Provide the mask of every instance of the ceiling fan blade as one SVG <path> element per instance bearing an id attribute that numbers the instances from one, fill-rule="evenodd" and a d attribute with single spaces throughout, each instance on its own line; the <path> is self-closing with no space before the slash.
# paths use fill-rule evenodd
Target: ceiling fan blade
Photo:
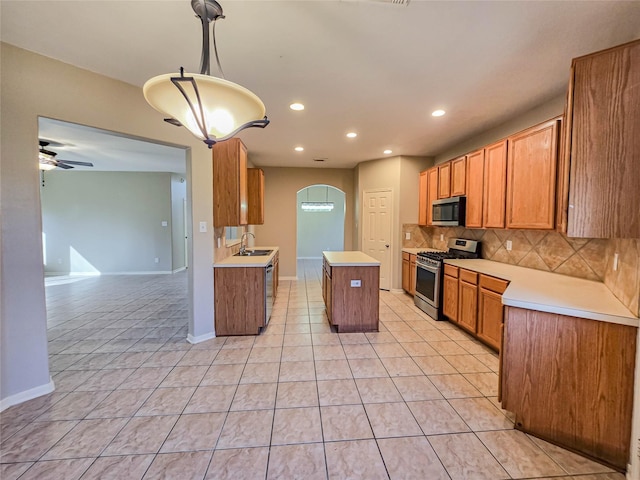
<path id="1" fill-rule="evenodd" d="M 88 162 L 73 161 L 65 160 L 57 160 L 58 163 L 63 163 L 67 164 L 83 166 L 91 167 L 95 166 L 92 163 Z"/>
<path id="2" fill-rule="evenodd" d="M 57 161 L 56 164 L 57 167 L 64 169 L 72 169 L 75 167 L 68 165 L 67 165 L 59 161 Z"/>

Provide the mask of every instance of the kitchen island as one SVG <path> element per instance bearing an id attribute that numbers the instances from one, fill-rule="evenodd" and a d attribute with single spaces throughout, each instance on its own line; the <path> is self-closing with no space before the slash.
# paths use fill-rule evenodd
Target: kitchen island
<path id="1" fill-rule="evenodd" d="M 323 296 L 326 307 L 328 319 L 338 332 L 366 332 L 379 331 L 379 278 L 380 262 L 362 252 L 356 251 L 325 251 L 323 255 Z"/>

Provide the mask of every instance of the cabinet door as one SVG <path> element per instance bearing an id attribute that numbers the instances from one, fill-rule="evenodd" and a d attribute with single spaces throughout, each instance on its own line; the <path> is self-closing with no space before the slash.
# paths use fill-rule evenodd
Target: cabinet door
<path id="1" fill-rule="evenodd" d="M 484 178 L 483 199 L 483 227 L 488 228 L 505 228 L 505 222 L 506 180 L 507 154 L 507 142 L 505 140 L 496 143 L 485 148 Z"/>
<path id="2" fill-rule="evenodd" d="M 640 169 L 638 163 L 640 156 L 640 53 L 640 39 L 630 43 L 574 60 L 571 103 L 568 110 L 571 120 L 569 198 L 567 234 L 572 237 L 595 238 L 640 238 L 640 216 L 637 209 L 640 204 Z"/>
<path id="3" fill-rule="evenodd" d="M 427 197 L 427 221 L 428 225 L 432 225 L 433 217 L 432 202 L 438 199 L 438 168 L 436 167 L 427 171 L 428 182 Z"/>
<path id="4" fill-rule="evenodd" d="M 248 225 L 259 225 L 264 224 L 264 173 L 262 169 L 254 168 L 249 168 L 247 171 L 247 190 L 248 212 Z"/>
<path id="5" fill-rule="evenodd" d="M 554 225 L 556 190 L 556 178 L 558 151 L 558 136 L 560 119 L 554 119 L 526 130 L 508 138 L 508 144 L 506 224 L 507 228 L 528 229 L 553 229 Z"/>
<path id="6" fill-rule="evenodd" d="M 467 157 L 463 156 L 456 159 L 451 162 L 451 196 L 460 196 L 466 194 L 466 158 Z"/>
<path id="7" fill-rule="evenodd" d="M 416 272 L 417 274 L 416 267 L 416 258 L 417 256 L 412 254 L 410 257 L 409 280 L 410 278 L 410 289 L 409 293 L 414 296 L 416 292 Z"/>
<path id="8" fill-rule="evenodd" d="M 451 197 L 451 163 L 449 162 L 438 167 L 438 199 Z"/>
<path id="9" fill-rule="evenodd" d="M 466 227 L 471 228 L 482 228 L 484 169 L 484 149 L 482 149 L 467 155 L 466 164 Z"/>
<path id="10" fill-rule="evenodd" d="M 458 321 L 460 326 L 472 333 L 476 333 L 477 323 L 477 317 L 478 289 L 477 285 L 465 282 L 461 279 L 459 282 L 459 306 Z"/>
<path id="11" fill-rule="evenodd" d="M 443 313 L 447 318 L 456 323 L 458 322 L 458 278 L 444 274 L 443 289 Z"/>
<path id="12" fill-rule="evenodd" d="M 404 258 L 404 254 L 403 252 L 402 269 L 402 287 L 406 292 L 410 292 L 410 262 L 408 258 Z"/>
<path id="13" fill-rule="evenodd" d="M 420 172 L 419 181 L 419 211 L 418 224 L 422 226 L 427 226 L 427 216 L 430 205 L 428 209 L 428 182 L 427 171 Z"/>
<path id="14" fill-rule="evenodd" d="M 212 147 L 213 165 L 213 193 L 214 223 L 215 227 L 246 225 L 248 208 L 247 199 L 247 151 L 243 143 L 237 138 L 233 138 L 226 141 L 217 143 Z"/>
<path id="15" fill-rule="evenodd" d="M 478 337 L 495 349 L 499 350 L 501 343 L 501 338 L 503 318 L 503 307 L 501 299 L 502 295 L 480 287 L 479 298 L 478 326 L 477 333 Z"/>

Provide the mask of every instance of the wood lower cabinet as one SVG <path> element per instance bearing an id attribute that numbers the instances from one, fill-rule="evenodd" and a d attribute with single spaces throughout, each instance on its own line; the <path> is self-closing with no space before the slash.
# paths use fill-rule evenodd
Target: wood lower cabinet
<path id="1" fill-rule="evenodd" d="M 507 141 L 505 140 L 496 143 L 485 148 L 484 159 L 483 209 L 483 227 L 488 228 L 505 228 L 505 211 L 506 189 L 507 159 Z"/>
<path id="2" fill-rule="evenodd" d="M 500 350 L 502 335 L 503 313 L 502 296 L 509 282 L 485 275 L 480 275 L 479 289 L 478 294 L 478 309 L 477 336 L 487 344 L 496 350 Z"/>
<path id="3" fill-rule="evenodd" d="M 463 156 L 451 161 L 451 191 L 450 193 L 452 197 L 457 196 L 461 196 L 466 194 L 466 156 Z"/>
<path id="4" fill-rule="evenodd" d="M 468 154 L 466 158 L 466 228 L 482 228 L 483 224 L 483 207 L 484 163 L 484 148 L 475 152 Z"/>
<path id="5" fill-rule="evenodd" d="M 279 285 L 279 252 L 276 252 L 276 253 L 273 259 L 273 294 L 274 302 L 277 296 L 277 292 Z"/>
<path id="6" fill-rule="evenodd" d="M 247 168 L 247 200 L 248 204 L 247 221 L 248 225 L 260 225 L 264 224 L 264 173 L 262 169 L 256 168 Z"/>
<path id="7" fill-rule="evenodd" d="M 506 212 L 506 227 L 517 229 L 553 229 L 555 225 L 556 176 L 558 152 L 558 144 L 561 118 L 557 118 L 521 132 L 508 138 L 507 187 Z"/>
<path id="8" fill-rule="evenodd" d="M 630 451 L 633 398 L 634 368 L 636 349 L 637 328 L 587 319 L 510 307 L 506 307 L 503 350 L 501 354 L 501 370 L 500 377 L 503 408 L 515 414 L 516 428 L 608 464 L 620 470 L 626 469 Z"/>
<path id="9" fill-rule="evenodd" d="M 458 306 L 459 302 L 458 295 L 458 282 L 459 268 L 457 267 L 445 264 L 444 268 L 443 287 L 443 314 L 453 322 L 458 323 Z"/>
<path id="10" fill-rule="evenodd" d="M 261 328 L 265 326 L 266 304 L 265 267 L 221 267 L 214 269 L 215 301 L 215 331 L 217 336 L 240 335 L 258 335 Z"/>
<path id="11" fill-rule="evenodd" d="M 416 255 L 406 252 L 402 252 L 402 286 L 403 290 L 412 295 L 415 295 L 416 279 Z"/>
<path id="12" fill-rule="evenodd" d="M 417 271 L 416 261 L 417 259 L 417 255 L 411 253 L 410 257 L 409 284 L 410 289 L 409 292 L 410 294 L 415 296 L 416 291 Z"/>
<path id="13" fill-rule="evenodd" d="M 477 330 L 478 294 L 478 289 L 477 285 L 478 273 L 460 269 L 458 289 L 459 304 L 458 313 L 458 325 L 471 333 L 476 334 Z"/>
<path id="14" fill-rule="evenodd" d="M 247 161 L 247 149 L 239 138 L 232 138 L 223 142 L 216 143 L 212 148 L 213 164 L 213 219 L 215 227 L 247 225 L 248 218 Z"/>
<path id="15" fill-rule="evenodd" d="M 419 209 L 418 224 L 422 226 L 426 226 L 428 221 L 428 211 L 430 208 L 430 204 L 428 204 L 428 178 L 427 171 L 422 171 L 424 172 L 420 172 L 419 181 Z"/>

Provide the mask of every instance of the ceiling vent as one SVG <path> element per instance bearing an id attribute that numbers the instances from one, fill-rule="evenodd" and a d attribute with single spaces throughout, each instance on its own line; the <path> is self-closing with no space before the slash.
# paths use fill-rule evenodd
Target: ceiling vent
<path id="1" fill-rule="evenodd" d="M 347 2 L 355 2 L 370 3 L 374 3 L 381 4 L 379 3 L 390 4 L 400 6 L 408 6 L 410 2 L 410 0 L 342 0 L 340 1 Z"/>

